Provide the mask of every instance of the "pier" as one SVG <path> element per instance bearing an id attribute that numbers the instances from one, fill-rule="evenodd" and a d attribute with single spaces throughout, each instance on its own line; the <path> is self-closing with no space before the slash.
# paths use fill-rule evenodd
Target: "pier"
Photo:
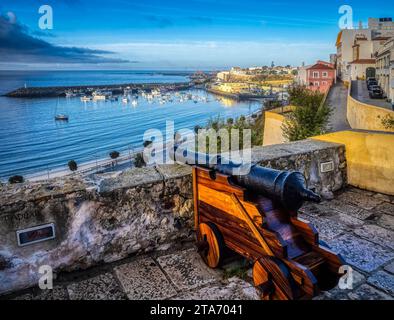
<path id="1" fill-rule="evenodd" d="M 102 85 L 65 86 L 55 87 L 26 87 L 20 88 L 6 94 L 5 95 L 6 97 L 15 98 L 32 98 L 55 97 L 65 97 L 67 92 L 83 95 L 92 93 L 94 91 L 111 91 L 115 94 L 123 94 L 124 90 L 151 90 L 159 88 L 168 91 L 180 91 L 189 89 L 193 87 L 193 83 L 184 82 L 182 83 L 162 83 L 124 84 Z"/>

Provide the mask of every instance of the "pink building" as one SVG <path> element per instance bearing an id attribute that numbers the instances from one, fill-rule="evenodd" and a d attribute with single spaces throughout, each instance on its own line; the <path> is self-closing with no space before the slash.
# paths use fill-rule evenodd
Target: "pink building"
<path id="1" fill-rule="evenodd" d="M 317 90 L 324 93 L 328 91 L 332 85 L 336 82 L 336 70 L 334 66 L 330 63 L 322 61 L 317 61 L 317 63 L 311 66 L 306 69 L 307 82 L 307 87 L 311 90 Z"/>
<path id="2" fill-rule="evenodd" d="M 336 70 L 333 64 L 323 61 L 318 60 L 314 65 L 305 66 L 299 69 L 299 74 L 297 80 L 299 84 L 304 85 L 311 90 L 317 90 L 324 93 L 328 91 L 332 85 L 336 82 Z"/>

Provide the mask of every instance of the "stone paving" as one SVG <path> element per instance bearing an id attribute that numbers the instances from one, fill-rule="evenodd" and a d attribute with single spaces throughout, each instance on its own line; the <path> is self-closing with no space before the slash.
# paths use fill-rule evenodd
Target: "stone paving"
<path id="1" fill-rule="evenodd" d="M 44 291 L 34 288 L 3 297 L 3 299 L 38 299 L 42 300 L 53 299 L 159 299 L 210 299 L 214 300 L 225 299 L 259 299 L 251 283 L 251 268 L 247 261 L 239 258 L 229 262 L 220 270 L 212 270 L 206 267 L 197 253 L 192 242 L 176 243 L 166 251 L 131 257 L 124 260 L 83 271 L 58 274 L 53 291 Z M 325 241 L 333 250 L 339 252 L 353 269 L 354 281 L 352 290 L 334 289 L 315 298 L 319 300 L 324 299 L 379 299 L 390 300 L 394 299 L 394 197 L 361 190 L 350 187 L 336 195 L 335 199 L 318 204 L 307 204 L 301 210 L 300 217 L 313 223 L 319 231 L 321 240 Z"/>

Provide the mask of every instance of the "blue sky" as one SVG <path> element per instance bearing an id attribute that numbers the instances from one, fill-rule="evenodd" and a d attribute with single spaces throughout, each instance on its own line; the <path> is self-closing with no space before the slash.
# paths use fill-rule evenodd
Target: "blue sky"
<path id="1" fill-rule="evenodd" d="M 339 6 L 346 4 L 352 6 L 355 24 L 359 19 L 366 23 L 368 17 L 394 16 L 394 1 L 386 1 L 376 4 L 370 1 L 298 1 L 280 0 L 276 1 L 252 0 L 109 0 L 56 0 L 52 1 L 4 0 L 0 2 L 0 56 L 0 68 L 117 69 L 220 69 L 235 65 L 244 67 L 248 66 L 270 64 L 272 60 L 277 64 L 299 65 L 303 62 L 310 63 L 318 59 L 328 59 L 328 55 L 336 50 L 334 44 L 338 30 Z M 38 8 L 44 4 L 52 5 L 54 29 L 44 32 L 38 28 L 39 13 Z M 10 19 L 13 24 L 10 30 Z"/>

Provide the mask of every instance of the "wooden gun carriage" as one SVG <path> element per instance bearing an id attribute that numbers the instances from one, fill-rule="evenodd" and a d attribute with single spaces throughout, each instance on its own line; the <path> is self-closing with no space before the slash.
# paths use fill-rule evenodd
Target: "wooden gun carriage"
<path id="1" fill-rule="evenodd" d="M 259 290 L 262 299 L 288 300 L 299 299 L 310 299 L 325 290 L 333 288 L 337 283 L 340 275 L 339 269 L 344 263 L 341 257 L 319 242 L 319 235 L 315 228 L 307 222 L 297 217 L 297 211 L 302 204 L 303 200 L 319 200 L 313 192 L 300 185 L 285 182 L 302 177 L 284 171 L 280 172 L 275 170 L 259 167 L 274 179 L 277 184 L 266 194 L 245 188 L 234 182 L 233 176 L 205 167 L 193 166 L 194 210 L 198 249 L 203 259 L 209 267 L 214 268 L 219 267 L 226 253 L 230 249 L 253 262 L 253 279 L 255 287 Z M 303 199 L 297 197 L 296 193 L 303 194 Z M 246 180 L 241 182 L 245 185 L 252 182 Z M 277 197 L 271 197 L 270 194 L 277 194 Z M 279 186 L 287 190 L 278 190 Z"/>

